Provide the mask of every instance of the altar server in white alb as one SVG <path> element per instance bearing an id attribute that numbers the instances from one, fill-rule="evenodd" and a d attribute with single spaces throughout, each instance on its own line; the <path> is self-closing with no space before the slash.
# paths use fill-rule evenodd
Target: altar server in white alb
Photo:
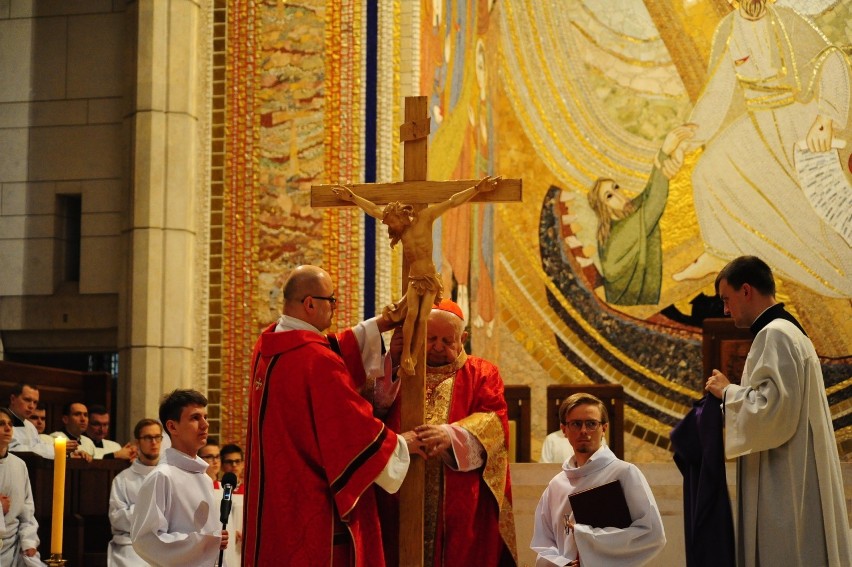
<path id="1" fill-rule="evenodd" d="M 0 515 L 0 537 L 2 537 L 2 548 L 0 548 L 0 566 L 16 566 L 43 565 L 37 550 L 39 543 L 38 530 L 39 526 L 34 516 L 34 502 L 26 464 L 17 456 L 9 452 L 9 445 L 13 437 L 13 417 L 11 411 L 0 407 L 0 504 L 2 504 L 2 515 Z"/>
<path id="2" fill-rule="evenodd" d="M 153 471 L 158 464 L 163 433 L 160 423 L 154 419 L 146 418 L 139 421 L 134 428 L 134 436 L 138 444 L 137 458 L 130 467 L 118 474 L 113 480 L 109 503 L 109 515 L 113 536 L 108 548 L 108 567 L 143 567 L 147 565 L 133 549 L 130 534 L 132 518 L 139 491 L 147 475 Z"/>
<path id="3" fill-rule="evenodd" d="M 750 329 L 754 337 L 739 384 L 731 384 L 726 376 L 715 369 L 706 382 L 706 389 L 721 400 L 724 413 L 726 459 L 737 458 L 737 564 L 746 567 L 762 565 L 852 566 L 848 520 L 839 458 L 819 359 L 810 340 L 799 323 L 775 298 L 775 282 L 769 265 L 754 256 L 743 256 L 732 261 L 718 274 L 715 284 L 716 290 L 737 327 Z"/>
<path id="4" fill-rule="evenodd" d="M 638 467 L 617 458 L 608 446 L 602 443 L 608 427 L 608 414 L 602 401 L 591 394 L 579 393 L 569 396 L 560 407 L 559 412 L 575 455 L 563 463 L 562 471 L 552 479 L 542 495 L 537 507 L 531 548 L 538 553 L 535 567 L 566 566 L 603 566 L 616 565 L 620 567 L 641 566 L 652 560 L 665 546 L 666 540 L 660 513 L 648 483 Z M 597 528 L 576 522 L 569 498 L 573 494 L 611 482 L 618 481 L 624 493 L 632 522 L 628 527 L 622 529 L 613 527 Z"/>
<path id="5" fill-rule="evenodd" d="M 131 523 L 131 537 L 133 548 L 141 558 L 153 566 L 172 567 L 209 567 L 216 563 L 220 549 L 224 550 L 228 543 L 228 531 L 222 530 L 219 521 L 219 503 L 214 496 L 212 483 L 206 474 L 207 464 L 197 456 L 198 450 L 206 444 L 208 434 L 207 398 L 195 390 L 176 390 L 165 396 L 160 405 L 159 416 L 171 440 L 172 447 L 166 450 L 164 458 L 145 479 L 139 491 Z"/>

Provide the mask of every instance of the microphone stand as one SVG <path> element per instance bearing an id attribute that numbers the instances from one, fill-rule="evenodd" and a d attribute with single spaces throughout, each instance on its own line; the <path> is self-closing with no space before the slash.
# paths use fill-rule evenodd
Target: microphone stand
<path id="1" fill-rule="evenodd" d="M 214 567 L 222 567 L 223 563 L 223 559 L 224 549 L 220 548 L 218 557 L 218 561 Z M 227 521 L 222 524 L 222 529 L 225 530 L 227 525 Z"/>
<path id="2" fill-rule="evenodd" d="M 236 481 L 236 477 L 231 473 L 226 473 L 225 477 L 223 477 L 223 481 L 230 474 L 234 482 L 230 482 L 222 484 L 224 494 L 220 506 L 220 520 L 222 523 L 222 530 L 225 531 L 227 526 L 228 520 L 230 514 L 232 502 L 232 495 Z M 220 547 L 217 564 L 213 567 L 222 567 L 223 561 L 224 548 Z"/>

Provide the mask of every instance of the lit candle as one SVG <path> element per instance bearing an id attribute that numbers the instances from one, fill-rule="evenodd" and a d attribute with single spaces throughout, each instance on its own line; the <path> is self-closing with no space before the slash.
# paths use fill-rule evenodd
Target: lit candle
<path id="1" fill-rule="evenodd" d="M 51 554 L 61 556 L 62 549 L 64 507 L 64 495 L 66 463 L 66 438 L 55 438 L 54 443 L 55 454 L 54 465 L 53 502 L 52 527 L 51 538 Z"/>

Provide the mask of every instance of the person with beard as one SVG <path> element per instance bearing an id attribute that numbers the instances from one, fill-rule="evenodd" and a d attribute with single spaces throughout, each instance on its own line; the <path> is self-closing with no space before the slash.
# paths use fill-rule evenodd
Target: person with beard
<path id="1" fill-rule="evenodd" d="M 426 376 L 426 423 L 414 429 L 429 458 L 426 466 L 424 536 L 425 565 L 429 567 L 450 567 L 476 565 L 492 567 L 517 565 L 517 554 L 508 453 L 509 433 L 503 381 L 496 366 L 479 357 L 467 355 L 463 346 L 468 336 L 461 307 L 446 298 L 431 310 L 427 323 Z M 399 527 L 397 502 L 388 497 L 382 508 L 382 526 L 388 565 L 396 565 L 397 540 Z M 385 419 L 392 428 L 400 422 L 400 400 L 399 396 Z M 402 352 L 398 335 L 391 340 L 390 357 L 395 368 Z"/>
<path id="2" fill-rule="evenodd" d="M 219 552 L 227 547 L 229 538 L 227 530 L 220 528 L 219 502 L 215 499 L 211 479 L 206 475 L 207 463 L 196 455 L 207 441 L 209 426 L 207 418 L 207 398 L 197 390 L 177 389 L 163 397 L 159 410 L 159 418 L 171 440 L 171 447 L 167 449 L 156 468 L 147 475 L 140 488 L 132 515 L 130 534 L 133 548 L 143 560 L 154 566 L 171 567 L 207 566 L 216 564 Z"/>
<path id="3" fill-rule="evenodd" d="M 163 431 L 160 423 L 154 419 L 144 418 L 137 423 L 134 429 L 134 436 L 138 445 L 136 460 L 130 466 L 115 477 L 112 484 L 109 502 L 109 518 L 112 528 L 113 537 L 108 546 L 108 565 L 112 567 L 143 567 L 148 565 L 133 549 L 130 534 L 132 517 L 140 488 L 148 474 L 154 470 L 159 460 Z"/>
<path id="4" fill-rule="evenodd" d="M 662 550 L 666 542 L 661 516 L 648 482 L 636 466 L 619 459 L 603 442 L 608 426 L 608 414 L 602 401 L 591 394 L 577 393 L 568 397 L 560 406 L 560 417 L 575 455 L 563 464 L 562 471 L 553 478 L 544 491 L 536 508 L 534 530 L 531 547 L 537 554 L 536 567 L 557 566 L 617 565 L 627 567 L 647 564 Z M 628 507 L 632 523 L 626 528 L 606 527 L 602 528 L 576 523 L 569 496 L 575 493 L 596 487 L 614 481 L 620 482 Z"/>
<path id="5" fill-rule="evenodd" d="M 770 268 L 761 258 L 744 256 L 731 261 L 717 275 L 715 287 L 736 327 L 749 329 L 754 336 L 739 384 L 733 384 L 718 369 L 707 379 L 705 389 L 722 401 L 725 449 L 725 458 L 737 460 L 737 565 L 747 567 L 762 565 L 815 565 L 836 567 L 852 565 L 852 554 L 843 478 L 820 359 L 800 323 L 775 298 L 776 285 Z"/>
<path id="6" fill-rule="evenodd" d="M 354 203 L 367 213 L 387 226 L 392 248 L 401 240 L 403 245 L 403 256 L 409 267 L 409 283 L 405 295 L 399 302 L 399 312 L 401 317 L 402 309 L 406 309 L 403 327 L 403 338 L 401 368 L 405 375 L 414 376 L 417 361 L 413 358 L 416 346 L 423 340 L 422 333 L 433 305 L 439 303 L 442 298 L 443 285 L 433 261 L 433 236 L 432 229 L 434 221 L 449 209 L 463 204 L 479 193 L 493 191 L 500 181 L 500 177 L 485 177 L 474 186 L 454 194 L 447 200 L 416 212 L 412 205 L 404 205 L 398 202 L 392 202 L 383 207 L 354 194 L 350 188 L 343 186 L 333 188 L 334 192 L 340 199 Z"/>
<path id="7" fill-rule="evenodd" d="M 682 125 L 668 133 L 657 155 L 647 185 L 639 195 L 631 199 L 624 194 L 618 184 L 613 179 L 601 178 L 597 180 L 588 194 L 588 203 L 598 218 L 597 242 L 606 301 L 618 305 L 646 305 L 659 303 L 662 275 L 662 249 L 659 222 L 664 212 L 668 196 L 669 181 L 681 168 L 683 157 L 682 142 L 693 136 L 694 128 L 690 125 Z"/>

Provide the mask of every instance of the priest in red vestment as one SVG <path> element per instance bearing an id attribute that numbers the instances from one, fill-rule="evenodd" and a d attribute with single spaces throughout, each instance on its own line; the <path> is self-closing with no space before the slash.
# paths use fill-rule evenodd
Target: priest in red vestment
<path id="1" fill-rule="evenodd" d="M 362 357 L 376 351 L 376 367 L 381 367 L 380 331 L 390 326 L 385 320 L 371 320 L 330 339 L 321 333 L 330 326 L 336 302 L 334 284 L 326 271 L 314 266 L 299 266 L 288 277 L 284 285 L 284 313 L 280 320 L 263 332 L 254 349 L 252 381 L 249 388 L 249 420 L 246 455 L 243 545 L 243 564 L 247 566 L 276 565 L 321 565 L 366 567 L 385 566 L 373 483 L 392 493 L 397 491 L 407 471 L 411 452 L 417 452 L 414 432 L 398 435 L 373 416 L 373 407 L 355 391 L 365 384 L 366 372 Z"/>
<path id="2" fill-rule="evenodd" d="M 426 411 L 427 423 L 415 429 L 427 453 L 424 536 L 424 565 L 437 567 L 488 566 L 513 566 L 517 564 L 517 555 L 509 473 L 507 408 L 504 397 L 504 385 L 497 366 L 475 356 L 468 356 L 463 349 L 467 334 L 462 310 L 454 302 L 445 299 L 431 311 L 427 325 Z M 397 564 L 398 532 L 398 511 L 394 505 L 397 499 L 380 494 L 382 498 L 382 526 L 388 565 Z M 391 428 L 399 424 L 399 398 L 385 420 Z M 392 341 L 391 357 L 398 355 L 396 341 Z"/>

